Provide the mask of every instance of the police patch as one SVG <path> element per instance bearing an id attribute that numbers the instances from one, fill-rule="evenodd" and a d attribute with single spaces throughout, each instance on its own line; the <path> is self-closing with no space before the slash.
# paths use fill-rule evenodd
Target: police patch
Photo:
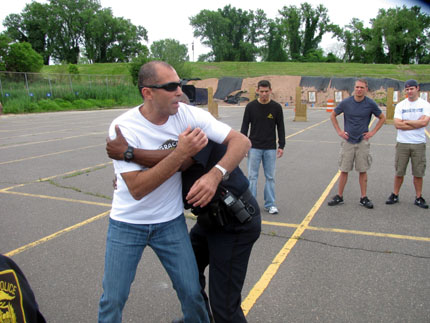
<path id="1" fill-rule="evenodd" d="M 18 279 L 14 271 L 12 270 L 6 270 L 4 271 L 0 271 L 0 322 L 26 322 L 23 306 L 22 294 Z"/>

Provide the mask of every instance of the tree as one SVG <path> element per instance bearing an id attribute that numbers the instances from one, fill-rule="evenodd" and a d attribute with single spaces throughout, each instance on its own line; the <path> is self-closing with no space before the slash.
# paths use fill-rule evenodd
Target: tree
<path id="1" fill-rule="evenodd" d="M 391 64 L 407 64 L 415 62 L 420 62 L 430 51 L 430 45 L 428 40 L 430 35 L 430 16 L 421 12 L 421 7 L 415 6 L 408 9 L 405 5 L 402 8 L 398 7 L 386 10 L 380 9 L 377 17 L 372 20 L 372 31 L 374 35 L 379 35 L 378 40 L 380 43 L 380 48 L 384 47 L 387 57 L 387 62 Z"/>
<path id="2" fill-rule="evenodd" d="M 279 23 L 275 23 L 273 20 L 268 23 L 268 36 L 266 40 L 267 46 L 263 51 L 263 61 L 275 61 L 282 62 L 288 60 L 288 55 L 285 50 L 285 42 L 282 36 L 282 32 L 280 30 L 281 26 Z"/>
<path id="3" fill-rule="evenodd" d="M 315 51 L 317 51 L 323 37 L 325 33 L 330 32 L 335 28 L 335 25 L 331 24 L 328 15 L 328 11 L 322 4 L 315 8 L 314 10 L 310 4 L 305 2 L 301 4 L 300 8 L 293 6 L 284 6 L 282 10 L 278 10 L 282 18 L 278 21 L 282 26 L 278 29 L 282 32 L 287 44 L 291 60 L 296 60 L 302 57 L 307 57 L 314 56 Z"/>
<path id="4" fill-rule="evenodd" d="M 150 61 L 150 60 L 147 55 L 140 55 L 132 59 L 131 63 L 129 65 L 129 71 L 134 85 L 137 85 L 138 81 L 138 76 L 141 66 Z"/>
<path id="5" fill-rule="evenodd" d="M 6 71 L 17 72 L 39 72 L 43 66 L 43 59 L 41 55 L 34 51 L 29 43 L 24 42 L 20 43 L 15 43 L 10 46 L 5 58 Z"/>
<path id="6" fill-rule="evenodd" d="M 83 47 L 85 54 L 91 62 L 128 62 L 130 59 L 146 52 L 148 48 L 142 44 L 143 40 L 147 41 L 147 30 L 141 26 L 135 26 L 127 19 L 114 17 L 110 8 L 102 9 L 98 0 L 50 0 L 49 4 L 42 4 L 35 2 L 28 4 L 20 15 L 12 14 L 6 17 L 4 24 L 7 28 L 8 35 L 15 41 L 31 43 L 33 48 L 43 56 L 45 65 L 49 63 L 51 57 L 56 61 L 77 64 Z"/>
<path id="7" fill-rule="evenodd" d="M 185 63 L 189 61 L 188 50 L 187 45 L 181 44 L 176 40 L 172 39 L 163 39 L 165 40 L 154 41 L 150 48 L 151 50 L 151 57 L 156 60 L 164 61 L 168 63 L 173 66 L 180 77 L 184 79 L 191 78 L 191 70 L 190 66 Z"/>
<path id="8" fill-rule="evenodd" d="M 190 23 L 194 30 L 194 37 L 200 37 L 202 43 L 211 48 L 210 57 L 215 61 L 254 61 L 258 52 L 257 44 L 260 40 L 266 26 L 266 18 L 263 10 L 259 10 L 254 14 L 253 10 L 245 11 L 227 5 L 222 9 L 218 9 L 217 11 L 203 10 L 198 14 L 190 18 Z"/>
<path id="9" fill-rule="evenodd" d="M 101 8 L 100 3 L 96 0 L 50 0 L 48 22 L 52 28 L 50 30 L 49 36 L 52 40 L 52 44 L 51 48 L 53 57 L 59 61 L 64 61 L 68 63 L 77 64 L 80 52 L 80 46 L 83 40 L 84 31 L 86 27 L 90 22 L 95 12 Z"/>
<path id="10" fill-rule="evenodd" d="M 5 63 L 7 54 L 9 49 L 9 45 L 12 41 L 5 33 L 1 33 L 0 36 L 0 71 L 5 71 L 6 69 L 6 65 Z"/>
<path id="11" fill-rule="evenodd" d="M 111 62 L 128 62 L 132 58 L 147 52 L 147 47 L 140 42 L 147 39 L 147 33 L 146 29 L 140 26 L 134 26 L 130 21 L 123 18 L 115 18 L 110 8 L 99 10 L 91 19 L 89 24 L 84 28 L 84 42 L 85 52 L 90 61 L 98 63 Z"/>
<path id="12" fill-rule="evenodd" d="M 27 42 L 31 44 L 33 49 L 42 55 L 44 60 L 44 64 L 48 65 L 50 57 L 49 42 L 48 36 L 49 26 L 47 22 L 48 12 L 48 4 L 41 4 L 37 2 L 32 2 L 26 5 L 21 15 L 15 14 L 11 14 L 6 17 L 4 23 L 8 35 L 14 40 L 20 42 Z"/>
<path id="13" fill-rule="evenodd" d="M 340 28 L 336 30 L 337 37 L 343 41 L 345 45 L 345 49 L 344 60 L 348 62 L 364 62 L 365 58 L 365 49 L 367 45 L 367 41 L 369 40 L 369 29 L 364 27 L 364 23 L 360 20 L 356 18 L 353 18 L 350 24 L 347 25 L 343 31 Z"/>

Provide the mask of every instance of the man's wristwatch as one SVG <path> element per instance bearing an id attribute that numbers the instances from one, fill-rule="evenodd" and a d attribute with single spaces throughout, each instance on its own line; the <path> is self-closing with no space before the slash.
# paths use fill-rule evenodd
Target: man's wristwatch
<path id="1" fill-rule="evenodd" d="M 134 158 L 134 148 L 130 146 L 129 145 L 127 149 L 124 153 L 124 161 L 129 162 Z"/>
<path id="2" fill-rule="evenodd" d="M 227 170 L 218 164 L 216 164 L 215 167 L 216 168 L 222 173 L 222 180 L 224 181 L 228 180 L 230 174 L 229 174 Z"/>

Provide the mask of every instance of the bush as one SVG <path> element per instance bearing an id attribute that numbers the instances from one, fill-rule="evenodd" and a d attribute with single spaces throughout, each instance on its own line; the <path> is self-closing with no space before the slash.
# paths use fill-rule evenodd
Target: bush
<path id="1" fill-rule="evenodd" d="M 77 109 L 85 109 L 92 108 L 94 107 L 91 102 L 87 101 L 89 100 L 77 99 L 79 100 L 74 100 L 72 103 L 73 107 Z"/>
<path id="2" fill-rule="evenodd" d="M 46 100 L 41 100 L 37 102 L 38 108 L 37 110 L 40 111 L 58 111 L 60 110 L 60 106 L 53 100 L 45 99 Z"/>
<path id="3" fill-rule="evenodd" d="M 69 110 L 73 109 L 73 104 L 69 101 L 58 98 L 56 99 L 54 99 L 54 101 L 60 108 L 65 110 Z"/>
<path id="4" fill-rule="evenodd" d="M 132 81 L 134 85 L 137 85 L 138 79 L 139 69 L 140 71 L 141 66 L 150 61 L 150 59 L 146 56 L 138 56 L 132 60 L 129 66 L 129 71 L 132 78 Z"/>
<path id="5" fill-rule="evenodd" d="M 13 72 L 38 72 L 42 69 L 43 65 L 43 57 L 35 51 L 34 51 L 29 43 L 24 42 L 22 43 L 15 43 L 11 45 L 5 59 L 6 70 Z"/>

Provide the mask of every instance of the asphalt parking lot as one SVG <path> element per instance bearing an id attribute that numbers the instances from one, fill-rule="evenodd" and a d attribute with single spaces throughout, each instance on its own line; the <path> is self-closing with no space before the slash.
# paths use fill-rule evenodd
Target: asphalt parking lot
<path id="1" fill-rule="evenodd" d="M 368 195 L 376 207 L 371 211 L 359 205 L 360 194 L 357 173 L 351 173 L 344 193 L 345 204 L 334 207 L 327 206 L 327 200 L 337 192 L 337 162 L 340 139 L 333 129 L 327 112 L 323 109 L 309 109 L 306 122 L 294 122 L 294 109 L 284 109 L 286 144 L 284 155 L 277 163 L 276 186 L 279 214 L 271 215 L 264 211 L 262 233 L 253 250 L 244 289 L 242 306 L 250 322 L 430 322 L 430 212 L 413 205 L 415 196 L 409 169 L 400 193 L 400 203 L 388 206 L 385 201 L 393 189 L 395 128 L 385 124 L 371 141 L 373 164 L 369 172 Z M 30 282 L 41 310 L 48 322 L 96 322 L 103 272 L 105 240 L 112 193 L 113 167 L 105 152 L 105 140 L 110 122 L 125 109 L 50 113 L 0 117 L 0 252 L 9 256 L 18 263 Z M 168 322 L 181 315 L 180 306 L 170 282 L 159 261 L 150 249 L 146 248 L 124 312 L 123 322 Z M 239 131 L 244 107 L 220 107 L 219 119 Z M 430 178 L 424 178 L 424 196 L 430 203 Z M 262 205 L 263 176 L 260 170 L 258 201 Z M 240 164 L 246 174 L 246 159 Z M 188 218 L 187 222 L 191 227 L 195 220 Z"/>

